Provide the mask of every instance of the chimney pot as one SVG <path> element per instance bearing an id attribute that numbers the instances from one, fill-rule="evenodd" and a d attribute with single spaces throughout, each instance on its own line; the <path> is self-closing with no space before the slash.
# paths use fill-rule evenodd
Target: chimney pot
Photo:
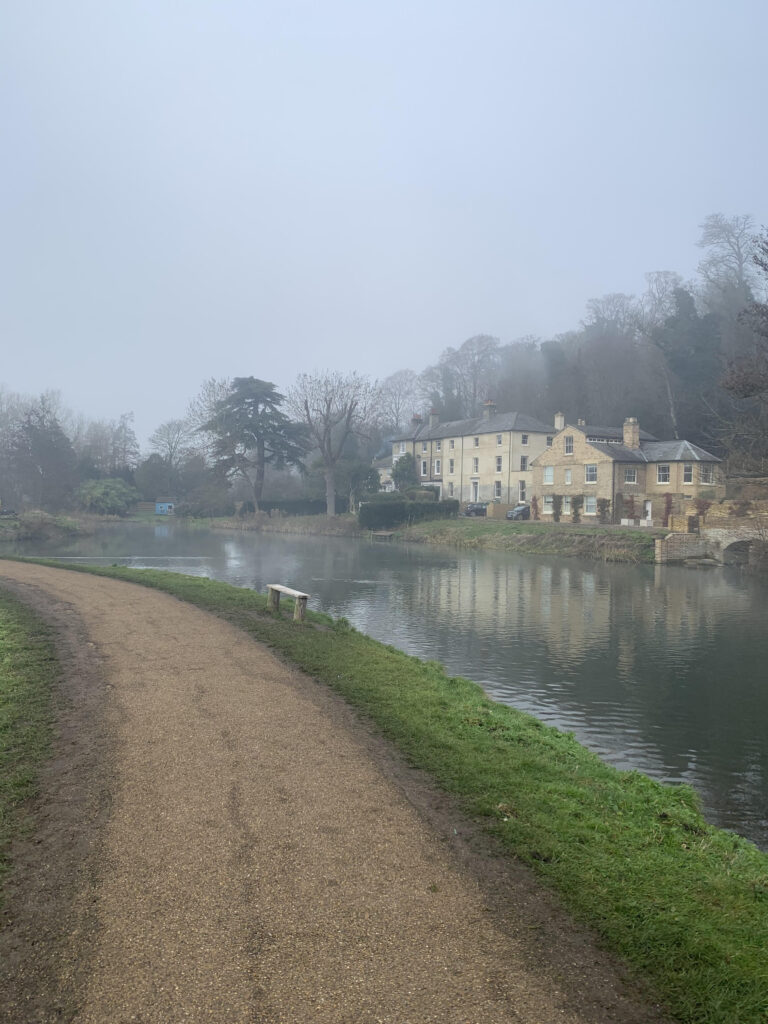
<path id="1" fill-rule="evenodd" d="M 565 425 L 565 416 L 563 412 L 556 412 L 554 419 L 554 426 L 556 431 L 564 430 Z"/>

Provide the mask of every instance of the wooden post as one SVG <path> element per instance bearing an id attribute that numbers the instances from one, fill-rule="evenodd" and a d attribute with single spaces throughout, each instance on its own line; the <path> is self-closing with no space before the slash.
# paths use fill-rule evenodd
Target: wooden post
<path id="1" fill-rule="evenodd" d="M 294 621 L 298 621 L 303 622 L 305 618 L 307 601 L 307 596 L 302 596 L 295 599 L 294 615 L 293 616 Z"/>
<path id="2" fill-rule="evenodd" d="M 268 590 L 268 610 L 275 613 L 279 613 L 280 595 L 280 591 L 271 587 Z"/>

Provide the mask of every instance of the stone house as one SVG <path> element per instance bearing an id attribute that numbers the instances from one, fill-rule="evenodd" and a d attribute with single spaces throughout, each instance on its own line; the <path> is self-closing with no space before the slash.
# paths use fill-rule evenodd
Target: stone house
<path id="1" fill-rule="evenodd" d="M 552 427 L 532 417 L 515 412 L 498 414 L 494 403 L 490 400 L 484 404 L 483 415 L 477 418 L 440 423 L 438 415 L 432 411 L 427 421 L 418 416 L 413 417 L 410 433 L 392 439 L 393 464 L 405 453 L 413 455 L 420 484 L 438 486 L 441 498 L 456 498 L 462 503 L 471 501 L 498 502 L 512 505 L 529 499 L 533 478 L 531 462 L 552 443 L 555 432 Z"/>
<path id="2" fill-rule="evenodd" d="M 554 514 L 555 494 L 562 498 L 561 519 L 571 520 L 573 495 L 582 496 L 581 515 L 587 519 L 598 516 L 600 499 L 610 502 L 608 520 L 618 522 L 622 518 L 635 518 L 647 523 L 661 523 L 668 513 L 679 514 L 684 512 L 686 502 L 700 498 L 715 500 L 725 497 L 725 481 L 720 459 L 686 440 L 660 441 L 640 428 L 636 417 L 626 419 L 622 428 L 587 425 L 581 419 L 576 426 L 565 424 L 561 413 L 555 418 L 559 429 L 550 447 L 535 458 L 533 465 L 533 493 L 537 498 L 541 519 Z"/>

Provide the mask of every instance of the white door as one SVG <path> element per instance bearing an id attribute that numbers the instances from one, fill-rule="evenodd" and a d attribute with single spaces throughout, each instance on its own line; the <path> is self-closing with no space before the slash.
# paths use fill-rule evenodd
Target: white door
<path id="1" fill-rule="evenodd" d="M 651 521 L 652 517 L 652 504 L 651 500 L 644 500 L 644 517 L 646 521 Z"/>
<path id="2" fill-rule="evenodd" d="M 477 502 L 479 498 L 479 481 L 472 481 L 472 501 Z"/>

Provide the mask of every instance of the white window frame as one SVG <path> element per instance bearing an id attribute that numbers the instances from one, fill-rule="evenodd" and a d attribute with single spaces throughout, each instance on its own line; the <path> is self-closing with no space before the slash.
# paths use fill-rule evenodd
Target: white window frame
<path id="1" fill-rule="evenodd" d="M 573 446 L 574 439 L 573 435 L 566 435 L 564 438 L 564 455 L 573 455 L 574 451 L 574 444 Z"/>
<path id="2" fill-rule="evenodd" d="M 529 434 L 525 433 L 521 435 L 521 445 L 524 446 L 528 446 L 529 442 Z"/>
<path id="3" fill-rule="evenodd" d="M 526 481 L 522 479 L 518 481 L 518 501 L 523 503 L 526 499 Z"/>
<path id="4" fill-rule="evenodd" d="M 671 472 L 670 471 L 670 464 L 657 464 L 657 484 L 666 484 L 670 483 Z"/>
<path id="5" fill-rule="evenodd" d="M 472 472 L 475 474 L 479 474 L 479 458 L 474 456 L 473 461 L 473 468 Z"/>
<path id="6" fill-rule="evenodd" d="M 455 448 L 455 439 L 450 439 L 449 442 L 449 450 L 453 451 Z"/>
<path id="7" fill-rule="evenodd" d="M 497 456 L 496 459 L 496 472 L 501 474 L 502 470 L 502 456 Z"/>
<path id="8" fill-rule="evenodd" d="M 564 481 L 565 485 L 572 485 L 572 471 L 569 467 L 564 470 Z"/>
<path id="9" fill-rule="evenodd" d="M 561 510 L 563 514 L 570 515 L 572 511 L 571 504 L 571 495 L 563 495 L 562 502 L 562 510 Z"/>
<path id="10" fill-rule="evenodd" d="M 585 464 L 584 468 L 585 470 L 585 483 L 598 483 L 598 468 L 597 464 Z"/>
<path id="11" fill-rule="evenodd" d="M 546 485 L 554 485 L 554 466 L 543 466 L 543 483 Z"/>
<path id="12" fill-rule="evenodd" d="M 715 467 L 713 464 L 705 463 L 700 464 L 700 482 L 703 484 L 711 485 L 715 484 Z"/>
<path id="13" fill-rule="evenodd" d="M 441 459 L 435 459 L 434 464 L 434 475 L 441 475 Z"/>
<path id="14" fill-rule="evenodd" d="M 553 444 L 553 435 L 547 435 L 546 438 L 546 446 L 547 448 L 551 448 Z"/>
<path id="15" fill-rule="evenodd" d="M 455 460 L 453 459 L 449 459 L 449 474 L 454 474 L 455 464 Z"/>
<path id="16" fill-rule="evenodd" d="M 683 463 L 683 484 L 689 484 L 693 483 L 693 463 Z"/>
<path id="17" fill-rule="evenodd" d="M 437 452 L 441 452 L 441 440 L 436 440 L 435 443 L 435 449 Z"/>
<path id="18" fill-rule="evenodd" d="M 473 438 L 473 445 L 475 448 L 479 447 L 480 440 L 478 435 Z"/>
<path id="19" fill-rule="evenodd" d="M 554 510 L 553 507 L 553 501 L 554 495 L 544 495 L 543 499 L 542 508 L 542 513 L 546 515 L 552 515 Z"/>
<path id="20" fill-rule="evenodd" d="M 528 472 L 528 456 L 522 455 L 520 458 L 520 472 Z"/>
<path id="21" fill-rule="evenodd" d="M 624 484 L 637 484 L 637 467 L 625 467 L 624 472 Z"/>
<path id="22" fill-rule="evenodd" d="M 428 476 L 428 460 L 421 460 L 421 476 Z"/>
<path id="23" fill-rule="evenodd" d="M 494 481 L 494 498 L 501 498 L 501 491 L 502 485 L 500 480 Z"/>
<path id="24" fill-rule="evenodd" d="M 426 441 L 422 441 L 422 453 L 426 453 L 428 450 L 428 444 Z"/>
<path id="25" fill-rule="evenodd" d="M 503 435 L 501 434 L 497 434 L 496 437 L 496 442 L 497 446 L 502 446 L 503 442 Z"/>
<path id="26" fill-rule="evenodd" d="M 399 442 L 399 450 L 400 454 L 404 454 L 406 450 L 406 446 L 404 441 Z"/>
<path id="27" fill-rule="evenodd" d="M 449 497 L 453 497 L 454 493 L 454 483 L 449 481 L 448 486 L 448 491 Z"/>
<path id="28" fill-rule="evenodd" d="M 596 495 L 585 495 L 584 500 L 584 514 L 592 516 L 597 514 L 597 499 Z"/>

